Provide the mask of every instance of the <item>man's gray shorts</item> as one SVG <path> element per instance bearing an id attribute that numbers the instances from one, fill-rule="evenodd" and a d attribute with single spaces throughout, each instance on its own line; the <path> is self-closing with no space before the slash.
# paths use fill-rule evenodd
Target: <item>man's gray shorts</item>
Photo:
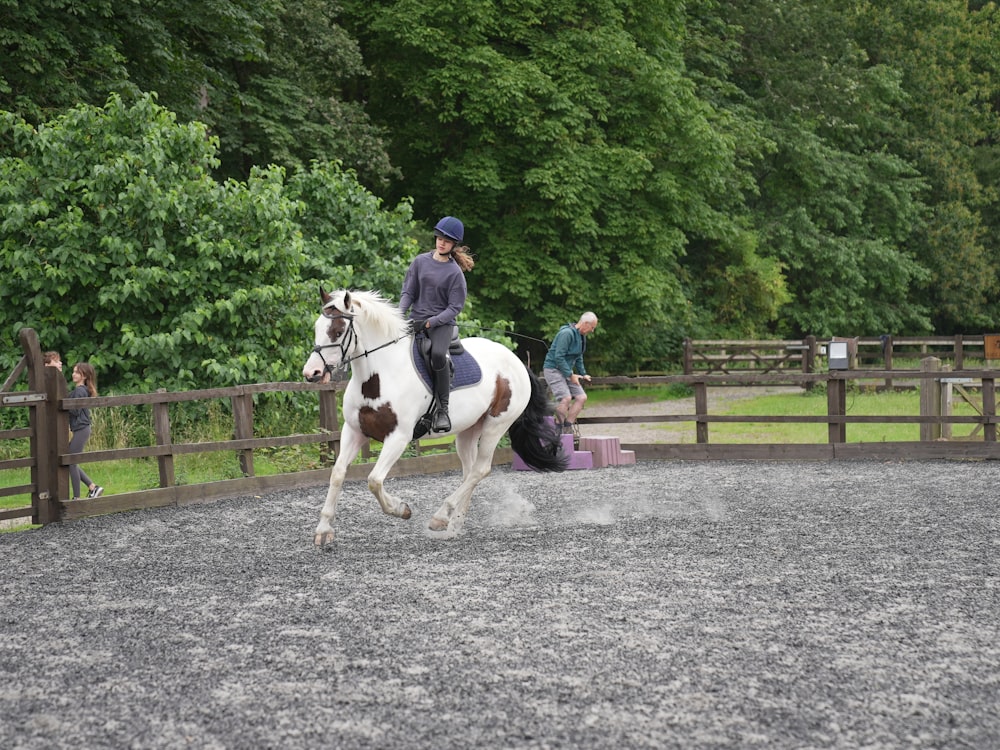
<path id="1" fill-rule="evenodd" d="M 573 383 L 561 374 L 559 370 L 552 368 L 543 368 L 543 375 L 556 401 L 560 401 L 571 395 L 575 398 L 584 394 L 584 390 L 579 384 Z"/>

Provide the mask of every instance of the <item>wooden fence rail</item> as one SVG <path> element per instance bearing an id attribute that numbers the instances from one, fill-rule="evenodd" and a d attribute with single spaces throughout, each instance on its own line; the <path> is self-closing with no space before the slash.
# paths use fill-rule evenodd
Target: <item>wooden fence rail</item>
<path id="1" fill-rule="evenodd" d="M 685 375 L 704 374 L 762 373 L 798 371 L 804 374 L 815 373 L 820 367 L 825 349 L 830 340 L 809 336 L 803 339 L 775 340 L 685 339 L 683 349 L 683 370 Z M 935 356 L 958 370 L 964 369 L 966 358 L 974 358 L 984 363 L 997 357 L 993 350 L 1000 337 L 993 335 L 973 335 L 900 337 L 886 336 L 845 338 L 851 345 L 852 368 L 871 369 L 880 364 L 883 371 L 895 371 L 894 361 L 900 359 L 912 360 Z M 893 388 L 893 375 L 884 379 L 884 387 Z"/>
<path id="2" fill-rule="evenodd" d="M 70 454 L 65 380 L 55 368 L 44 368 L 35 332 L 24 328 L 21 338 L 25 356 L 5 383 L 0 398 L 3 408 L 28 408 L 30 427 L 0 430 L 0 440 L 28 439 L 30 456 L 0 461 L 0 470 L 30 468 L 31 483 L 0 489 L 0 497 L 31 493 L 31 506 L 0 510 L 0 520 L 27 519 L 40 524 L 109 512 L 207 501 L 223 497 L 325 483 L 329 467 L 262 477 L 255 476 L 254 451 L 264 448 L 316 444 L 323 458 L 329 461 L 340 447 L 336 398 L 344 384 L 269 383 L 185 392 L 167 392 L 75 399 L 72 406 L 98 409 L 134 405 L 151 406 L 156 444 Z M 580 417 L 581 424 L 688 422 L 695 424 L 696 444 L 624 445 L 640 459 L 698 459 L 999 458 L 995 381 L 1000 371 L 989 369 L 940 371 L 936 368 L 921 371 L 845 370 L 817 373 L 781 371 L 594 378 L 594 385 L 641 386 L 683 383 L 694 389 L 694 410 L 692 414 L 603 417 Z M 974 416 L 957 416 L 932 406 L 941 403 L 940 394 L 928 396 L 919 415 L 875 416 L 847 414 L 847 386 L 902 376 L 939 389 L 944 381 L 980 384 L 983 405 Z M 823 384 L 827 393 L 827 415 L 713 415 L 708 412 L 708 387 L 720 385 L 791 385 L 807 388 Z M 137 458 L 156 459 L 159 471 L 158 488 L 69 501 L 69 465 Z M 319 400 L 319 423 L 316 433 L 254 438 L 254 396 L 258 394 L 315 391 Z M 174 444 L 167 404 L 210 399 L 230 399 L 234 423 L 232 440 Z M 823 423 L 827 428 L 826 444 L 709 444 L 711 423 Z M 212 451 L 234 451 L 238 457 L 242 478 L 178 486 L 174 474 L 174 457 Z M 847 443 L 848 425 L 865 423 L 917 424 L 932 437 L 916 442 Z M 461 468 L 454 452 L 406 459 L 397 462 L 390 476 L 431 473 Z M 941 426 L 970 423 L 981 428 L 982 440 L 951 442 L 932 438 L 942 435 Z M 356 464 L 349 470 L 350 479 L 362 479 L 371 466 Z M 502 449 L 494 456 L 494 464 L 511 463 L 511 449 Z M 10 390 L 22 374 L 27 376 L 29 391 Z"/>
<path id="3" fill-rule="evenodd" d="M 891 373 L 883 370 L 845 370 L 811 374 L 791 373 L 743 373 L 710 376 L 692 375 L 630 377 L 620 376 L 593 378 L 593 384 L 633 387 L 682 383 L 694 389 L 694 413 L 678 415 L 643 415 L 603 417 L 578 417 L 580 424 L 655 423 L 695 423 L 696 444 L 623 444 L 623 448 L 635 451 L 637 459 L 801 459 L 808 460 L 872 458 L 888 459 L 921 458 L 979 458 L 1000 459 L 1000 445 L 997 441 L 996 380 L 1000 375 L 998 370 L 941 370 L 938 359 L 924 360 L 925 370 L 905 372 L 905 377 L 920 382 L 928 397 L 921 396 L 921 413 L 917 415 L 855 415 L 847 413 L 847 393 L 849 384 L 863 386 L 869 381 L 885 380 Z M 708 387 L 734 385 L 754 386 L 775 385 L 810 387 L 825 384 L 827 395 L 827 415 L 713 415 L 708 412 Z M 826 424 L 828 439 L 824 444 L 709 444 L 709 426 L 713 423 L 749 423 Z M 852 424 L 919 424 L 922 428 L 938 426 L 920 441 L 857 443 L 847 443 L 847 427 Z M 982 392 L 982 407 L 976 415 L 954 415 L 941 408 L 943 384 L 949 381 L 978 382 Z M 970 424 L 982 427 L 982 440 L 951 442 L 939 439 L 942 425 Z M 892 371 L 898 377 L 904 371 Z"/>
<path id="4" fill-rule="evenodd" d="M 815 337 L 811 336 L 801 340 L 741 340 L 725 339 L 699 340 L 685 339 L 683 346 L 683 369 L 686 376 L 698 373 L 725 375 L 736 372 L 748 372 L 767 373 L 781 371 L 797 370 L 803 373 L 815 372 L 818 349 Z"/>

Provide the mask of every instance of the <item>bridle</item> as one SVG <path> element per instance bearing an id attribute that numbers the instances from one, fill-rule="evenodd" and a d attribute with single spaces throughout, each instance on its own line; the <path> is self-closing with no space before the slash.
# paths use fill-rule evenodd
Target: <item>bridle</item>
<path id="1" fill-rule="evenodd" d="M 366 350 L 353 356 L 348 356 L 348 352 L 354 348 L 359 340 L 354 327 L 355 315 L 335 309 L 329 310 L 325 307 L 320 311 L 323 317 L 330 320 L 347 320 L 348 324 L 345 332 L 334 343 L 314 346 L 313 350 L 322 360 L 324 367 L 324 371 L 333 375 L 346 369 L 351 362 L 394 344 L 407 336 L 401 336 L 371 349 Z M 340 362 L 335 365 L 328 363 L 322 350 L 336 348 L 340 350 Z"/>
<path id="2" fill-rule="evenodd" d="M 354 328 L 354 315 L 342 312 L 334 308 L 329 311 L 325 306 L 321 311 L 322 316 L 329 320 L 345 320 L 349 321 L 345 332 L 333 343 L 314 346 L 313 350 L 320 358 L 324 366 L 324 372 L 333 375 L 342 370 L 346 369 L 349 362 L 348 351 L 352 349 L 357 338 Z M 340 362 L 335 365 L 329 363 L 323 354 L 325 349 L 337 348 L 340 352 Z"/>

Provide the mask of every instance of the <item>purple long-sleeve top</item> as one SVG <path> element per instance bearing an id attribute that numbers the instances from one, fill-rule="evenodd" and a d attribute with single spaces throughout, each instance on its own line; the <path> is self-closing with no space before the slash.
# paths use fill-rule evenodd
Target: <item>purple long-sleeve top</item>
<path id="1" fill-rule="evenodd" d="M 400 299 L 399 308 L 405 315 L 411 307 L 410 318 L 418 320 L 429 320 L 432 327 L 445 324 L 453 324 L 464 306 L 467 294 L 467 285 L 463 271 L 452 258 L 447 263 L 434 260 L 434 252 L 427 252 L 417 256 L 410 265 L 405 276 Z"/>

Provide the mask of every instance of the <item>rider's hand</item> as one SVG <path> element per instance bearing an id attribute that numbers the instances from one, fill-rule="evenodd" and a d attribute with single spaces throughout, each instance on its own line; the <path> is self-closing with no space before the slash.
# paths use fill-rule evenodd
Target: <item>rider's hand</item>
<path id="1" fill-rule="evenodd" d="M 415 334 L 421 331 L 425 330 L 427 321 L 423 320 L 414 319 L 410 321 L 410 328 L 411 332 Z"/>

